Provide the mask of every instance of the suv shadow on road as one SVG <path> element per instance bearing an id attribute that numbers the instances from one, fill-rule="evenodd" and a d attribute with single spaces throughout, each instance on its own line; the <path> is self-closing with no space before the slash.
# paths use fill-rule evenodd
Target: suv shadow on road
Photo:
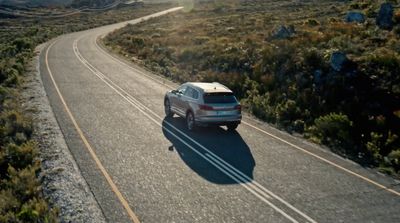
<path id="1" fill-rule="evenodd" d="M 197 127 L 196 131 L 191 132 L 186 129 L 185 120 L 177 117 L 173 117 L 171 118 L 165 118 L 162 123 L 162 129 L 164 136 L 172 143 L 170 150 L 176 151 L 187 165 L 200 176 L 209 181 L 218 184 L 235 184 L 240 183 L 228 176 L 208 162 L 181 141 L 176 136 L 182 139 L 192 147 L 204 155 L 209 153 L 172 128 L 171 125 L 178 129 L 219 157 L 247 176 L 249 178 L 240 182 L 248 182 L 253 180 L 253 172 L 255 165 L 255 161 L 248 146 L 237 131 L 230 132 L 221 127 Z"/>

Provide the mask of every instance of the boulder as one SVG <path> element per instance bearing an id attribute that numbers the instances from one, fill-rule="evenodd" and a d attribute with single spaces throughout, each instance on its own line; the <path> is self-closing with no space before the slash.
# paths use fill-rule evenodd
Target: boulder
<path id="1" fill-rule="evenodd" d="M 321 86 L 323 82 L 323 75 L 322 70 L 318 70 L 320 69 L 316 70 L 315 70 L 313 74 L 313 80 L 316 85 L 317 86 Z"/>
<path id="2" fill-rule="evenodd" d="M 359 12 L 348 12 L 345 19 L 346 22 L 351 23 L 349 22 L 364 23 L 365 21 L 365 15 L 363 13 Z"/>
<path id="3" fill-rule="evenodd" d="M 281 25 L 275 29 L 272 34 L 270 38 L 273 39 L 286 39 L 291 37 L 295 35 L 295 30 L 293 26 L 286 27 L 286 26 Z"/>
<path id="4" fill-rule="evenodd" d="M 330 66 L 334 69 L 332 70 L 338 71 L 338 72 L 343 70 L 344 67 L 348 61 L 348 59 L 345 53 L 338 51 L 333 53 L 332 54 L 330 60 Z"/>
<path id="5" fill-rule="evenodd" d="M 291 25 L 287 27 L 287 29 L 289 32 L 290 33 L 293 35 L 295 35 L 296 32 L 295 29 L 294 25 Z"/>
<path id="6" fill-rule="evenodd" d="M 393 7 L 391 3 L 383 3 L 380 8 L 378 15 L 376 19 L 376 23 L 378 27 L 382 29 L 391 30 L 393 27 L 393 11 L 394 11 Z"/>
<path id="7" fill-rule="evenodd" d="M 226 31 L 230 32 L 235 31 L 235 28 L 233 27 L 228 27 L 227 26 Z"/>

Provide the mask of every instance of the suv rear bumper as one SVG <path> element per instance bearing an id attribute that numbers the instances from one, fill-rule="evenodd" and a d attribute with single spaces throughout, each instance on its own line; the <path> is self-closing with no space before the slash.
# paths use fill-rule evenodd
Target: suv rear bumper
<path id="1" fill-rule="evenodd" d="M 223 116 L 213 117 L 208 116 L 202 117 L 196 117 L 196 120 L 195 120 L 198 125 L 203 125 L 207 126 L 214 125 L 218 126 L 232 124 L 240 124 L 241 122 L 242 117 L 241 115 L 237 115 L 235 116 L 231 116 L 221 117 Z"/>

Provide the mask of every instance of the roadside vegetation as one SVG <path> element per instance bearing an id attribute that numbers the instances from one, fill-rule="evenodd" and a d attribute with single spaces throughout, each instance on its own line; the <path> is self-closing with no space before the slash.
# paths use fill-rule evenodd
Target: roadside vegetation
<path id="1" fill-rule="evenodd" d="M 29 63 L 35 54 L 34 50 L 37 45 L 61 34 L 82 30 L 111 23 L 132 19 L 166 9 L 173 6 L 167 4 L 159 4 L 155 5 L 146 5 L 140 8 L 127 7 L 98 13 L 77 14 L 69 17 L 47 19 L 43 18 L 0 18 L 0 222 L 58 222 L 58 207 L 50 207 L 48 203 L 44 198 L 41 189 L 41 183 L 38 178 L 40 171 L 40 165 L 38 145 L 32 138 L 34 123 L 22 105 L 20 94 L 23 89 L 23 84 Z M 34 9 L 44 11 L 49 9 Z"/>
<path id="2" fill-rule="evenodd" d="M 328 146 L 334 151 L 367 166 L 378 167 L 383 173 L 400 174 L 400 11 L 395 8 L 391 18 L 391 27 L 379 27 L 376 22 L 382 1 L 363 0 L 355 1 L 336 1 L 332 0 L 314 1 L 230 0 L 228 1 L 198 1 L 182 12 L 155 19 L 136 25 L 131 25 L 112 33 L 104 39 L 104 43 L 112 50 L 123 55 L 127 58 L 171 79 L 179 82 L 192 81 L 218 81 L 233 89 L 246 110 L 257 117 L 292 133 L 298 133 L 314 142 Z M 346 21 L 348 11 L 362 13 L 361 20 L 352 22 Z M 394 7 L 399 3 L 395 1 L 389 1 Z"/>

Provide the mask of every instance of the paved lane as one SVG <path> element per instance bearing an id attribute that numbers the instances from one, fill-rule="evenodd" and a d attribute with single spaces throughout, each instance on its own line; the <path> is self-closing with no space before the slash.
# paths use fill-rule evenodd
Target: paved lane
<path id="1" fill-rule="evenodd" d="M 163 96 L 167 90 L 176 85 L 160 78 L 140 68 L 128 66 L 112 57 L 98 46 L 97 41 L 99 37 L 127 23 L 121 23 L 82 32 L 61 36 L 47 51 L 49 68 L 70 112 L 107 173 L 129 207 L 142 222 L 193 222 L 197 221 L 218 222 L 400 222 L 400 205 L 399 186 L 391 186 L 396 183 L 391 179 L 374 173 L 312 145 L 249 118 L 233 133 L 227 132 L 223 128 L 203 129 L 193 133 L 186 131 L 181 118 L 163 119 Z M 42 53 L 42 75 L 49 97 L 69 146 L 103 211 L 110 222 L 127 222 L 131 220 L 126 208 L 99 170 L 98 163 L 94 162 L 60 100 L 47 70 L 44 53 Z M 391 187 L 391 192 L 359 177 L 369 178 L 383 187 Z M 280 138 L 299 147 L 294 147 L 274 137 Z M 349 171 L 344 171 L 326 160 Z M 307 154 L 299 148 L 318 156 Z"/>

